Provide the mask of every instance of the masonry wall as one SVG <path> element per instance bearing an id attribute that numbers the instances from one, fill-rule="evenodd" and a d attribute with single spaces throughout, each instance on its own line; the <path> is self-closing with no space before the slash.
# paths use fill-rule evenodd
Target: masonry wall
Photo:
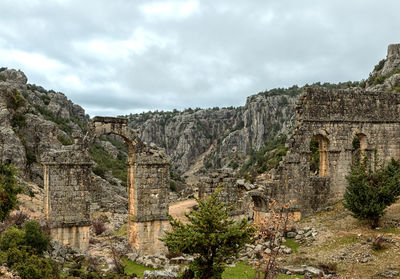
<path id="1" fill-rule="evenodd" d="M 294 207 L 306 214 L 341 199 L 347 184 L 345 177 L 349 172 L 353 156 L 352 151 L 352 143 L 355 135 L 362 135 L 366 137 L 365 155 L 373 162 L 375 151 L 378 159 L 388 161 L 392 157 L 398 159 L 400 155 L 400 94 L 389 92 L 370 92 L 359 89 L 337 90 L 315 89 L 310 88 L 300 97 L 297 108 L 298 120 L 293 136 L 288 140 L 289 154 L 284 158 L 276 172 L 265 186 L 266 195 L 278 198 L 283 201 L 294 199 L 298 200 Z M 310 173 L 310 142 L 313 136 L 321 136 L 327 140 L 327 175 L 323 177 L 316 176 Z"/>

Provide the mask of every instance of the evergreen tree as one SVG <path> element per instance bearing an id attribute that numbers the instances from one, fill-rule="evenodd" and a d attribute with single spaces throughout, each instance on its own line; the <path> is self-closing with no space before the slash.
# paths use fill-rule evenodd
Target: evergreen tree
<path id="1" fill-rule="evenodd" d="M 374 171 L 369 167 L 366 159 L 364 160 L 357 160 L 352 164 L 350 174 L 346 177 L 348 184 L 344 196 L 344 207 L 351 211 L 353 216 L 354 217 L 360 220 L 367 220 L 372 228 L 374 228 L 378 226 L 380 218 L 385 214 L 386 207 L 394 203 L 400 194 L 400 166 L 399 161 L 392 159 L 390 163 L 385 167 L 382 167 Z"/>
<path id="2" fill-rule="evenodd" d="M 21 188 L 17 186 L 17 184 L 15 176 L 16 172 L 15 168 L 10 164 L 0 164 L 0 222 L 3 222 L 9 215 L 12 210 L 16 207 L 17 203 L 17 194 L 21 192 Z"/>
<path id="3" fill-rule="evenodd" d="M 245 244 L 251 242 L 255 229 L 244 219 L 239 222 L 229 218 L 229 212 L 232 208 L 227 208 L 224 203 L 218 201 L 218 196 L 221 191 L 220 188 L 208 198 L 204 200 L 198 200 L 198 210 L 191 210 L 189 214 L 185 214 L 188 219 L 188 223 L 184 224 L 180 221 L 169 216 L 171 225 L 173 230 L 170 232 L 166 232 L 166 237 L 162 240 L 172 253 L 183 253 L 197 256 L 189 268 L 195 278 L 207 279 L 211 278 L 215 279 L 220 278 L 225 266 L 226 260 L 237 253 Z"/>

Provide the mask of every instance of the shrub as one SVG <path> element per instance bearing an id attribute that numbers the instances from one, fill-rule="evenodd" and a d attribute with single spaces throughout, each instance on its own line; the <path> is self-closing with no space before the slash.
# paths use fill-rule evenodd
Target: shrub
<path id="1" fill-rule="evenodd" d="M 16 110 L 21 107 L 25 106 L 25 101 L 21 95 L 18 90 L 13 90 L 9 95 L 7 102 L 7 107 L 11 109 Z"/>
<path id="2" fill-rule="evenodd" d="M 377 65 L 375 65 L 374 70 L 375 71 L 381 71 L 379 70 L 383 69 L 384 65 L 386 61 L 387 60 L 383 59 L 379 61 Z"/>
<path id="3" fill-rule="evenodd" d="M 16 171 L 13 165 L 9 164 L 0 164 L 0 221 L 2 222 L 8 217 L 10 213 L 17 205 L 17 194 L 21 193 L 21 188 L 17 186 L 16 181 L 15 174 L 16 176 Z"/>
<path id="4" fill-rule="evenodd" d="M 374 171 L 368 165 L 368 159 L 357 160 L 352 164 L 350 174 L 346 177 L 348 184 L 344 196 L 344 207 L 351 211 L 352 216 L 360 220 L 367 220 L 373 229 L 378 226 L 380 218 L 384 215 L 386 207 L 394 203 L 400 194 L 400 177 L 399 162 L 393 159 L 391 161 L 386 167 L 382 167 Z"/>
<path id="5" fill-rule="evenodd" d="M 99 235 L 106 231 L 106 227 L 104 221 L 105 220 L 101 217 L 100 217 L 92 220 L 92 226 L 95 234 L 98 235 Z"/>
<path id="6" fill-rule="evenodd" d="M 23 228 L 25 233 L 24 238 L 25 244 L 33 249 L 38 253 L 36 254 L 43 254 L 43 252 L 47 250 L 50 244 L 50 239 L 48 235 L 45 235 L 40 227 L 39 223 L 35 221 L 27 221 L 26 223 L 25 221 Z"/>
<path id="7" fill-rule="evenodd" d="M 381 236 L 377 236 L 376 238 L 372 239 L 372 249 L 376 251 L 384 250 L 385 248 L 385 244 L 384 246 L 385 239 Z"/>
<path id="8" fill-rule="evenodd" d="M 12 248 L 16 248 L 19 247 L 24 244 L 24 231 L 19 229 L 15 226 L 11 226 L 1 234 L 0 241 L 0 249 L 4 251 L 8 250 Z"/>
<path id="9" fill-rule="evenodd" d="M 33 163 L 36 163 L 37 161 L 36 155 L 31 151 L 29 149 L 26 153 L 27 164 L 30 165 Z"/>
<path id="10" fill-rule="evenodd" d="M 43 102 L 45 105 L 49 105 L 49 104 L 51 100 L 51 99 L 50 97 L 46 95 L 42 95 L 41 97 L 40 95 L 40 98 Z"/>
<path id="11" fill-rule="evenodd" d="M 11 123 L 12 127 L 17 127 L 22 128 L 26 126 L 26 118 L 24 114 L 20 113 L 16 113 L 12 116 Z"/>
<path id="12" fill-rule="evenodd" d="M 274 278 L 278 272 L 276 261 L 280 252 L 280 247 L 281 237 L 286 234 L 288 225 L 295 219 L 289 209 L 294 200 L 284 204 L 280 204 L 272 198 L 269 203 L 269 211 L 267 217 L 261 220 L 258 227 L 257 235 L 258 239 L 255 244 L 266 242 L 264 241 L 269 241 L 271 250 L 270 254 L 262 252 L 261 255 L 261 259 L 256 263 L 257 277 L 258 279 L 262 275 L 263 278 Z"/>
<path id="13" fill-rule="evenodd" d="M 73 143 L 73 141 L 68 138 L 65 137 L 61 135 L 58 135 L 57 138 L 60 143 L 65 146 L 72 145 Z"/>
<path id="14" fill-rule="evenodd" d="M 220 278 L 225 266 L 226 260 L 231 257 L 236 255 L 239 250 L 247 243 L 251 242 L 254 233 L 254 229 L 244 218 L 239 222 L 233 220 L 229 218 L 230 209 L 226 207 L 224 203 L 219 203 L 218 198 L 221 188 L 216 191 L 207 200 L 198 200 L 198 211 L 192 209 L 189 214 L 185 214 L 188 219 L 188 223 L 184 224 L 180 221 L 169 216 L 172 231 L 166 231 L 166 237 L 162 240 L 168 248 L 170 253 L 182 253 L 191 254 L 196 256 L 194 262 L 190 264 L 189 268 L 193 273 L 195 278 L 200 278 L 204 279 L 213 278 Z"/>

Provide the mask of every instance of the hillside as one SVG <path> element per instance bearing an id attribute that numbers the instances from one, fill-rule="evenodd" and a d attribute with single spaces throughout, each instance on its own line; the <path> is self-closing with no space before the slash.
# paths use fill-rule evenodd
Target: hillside
<path id="1" fill-rule="evenodd" d="M 63 93 L 47 90 L 42 87 L 27 83 L 27 78 L 23 72 L 1 68 L 0 75 L 0 162 L 9 162 L 15 165 L 20 171 L 19 175 L 24 185 L 26 194 L 32 193 L 32 183 L 37 185 L 39 189 L 43 188 L 43 171 L 40 161 L 41 154 L 50 149 L 58 149 L 65 145 L 72 145 L 74 136 L 82 137 L 86 133 L 86 129 L 89 118 L 82 107 L 71 102 Z M 93 144 L 90 150 L 91 155 L 94 160 L 93 189 L 91 189 L 92 209 L 118 212 L 122 213 L 127 211 L 127 195 L 123 185 L 126 185 L 126 175 L 120 172 L 126 172 L 124 161 L 126 156 L 124 147 L 115 143 L 112 138 L 104 137 Z M 114 142 L 115 147 L 110 141 Z"/>

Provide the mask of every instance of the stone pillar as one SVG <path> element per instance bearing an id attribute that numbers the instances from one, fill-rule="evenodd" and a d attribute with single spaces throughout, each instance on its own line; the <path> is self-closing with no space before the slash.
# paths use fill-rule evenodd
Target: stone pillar
<path id="1" fill-rule="evenodd" d="M 128 182 L 129 204 L 129 220 L 128 241 L 139 253 L 144 255 L 161 253 L 167 251 L 163 244 L 159 239 L 164 236 L 164 231 L 169 229 L 169 224 L 167 215 L 168 211 L 169 165 L 168 160 L 150 149 L 140 153 L 136 153 L 133 159 L 129 161 Z"/>
<path id="2" fill-rule="evenodd" d="M 88 190 L 90 184 L 91 170 L 91 162 L 85 152 L 79 148 L 79 145 L 65 147 L 60 150 L 53 150 L 46 153 L 42 156 L 41 161 L 44 167 L 44 212 L 50 227 L 51 237 L 65 244 L 84 250 L 88 249 L 89 241 L 89 231 L 91 223 L 90 218 L 90 204 Z"/>

